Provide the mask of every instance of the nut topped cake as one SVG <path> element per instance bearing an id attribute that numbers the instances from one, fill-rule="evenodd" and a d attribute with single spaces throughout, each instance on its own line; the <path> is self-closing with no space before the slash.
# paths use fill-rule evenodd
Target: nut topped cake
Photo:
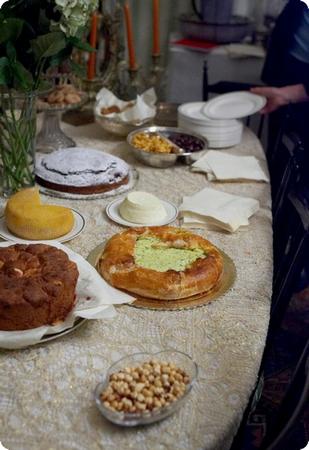
<path id="1" fill-rule="evenodd" d="M 47 325 L 52 325 L 65 319 L 74 306 L 76 296 L 75 291 L 79 273 L 76 264 L 70 260 L 65 252 L 55 247 L 43 244 L 37 244 L 23 245 L 18 244 L 0 248 L 0 330 L 9 331 L 25 330 Z"/>
<path id="2" fill-rule="evenodd" d="M 117 188 L 122 185 L 127 184 L 129 180 L 129 167 L 126 162 L 115 156 L 93 149 L 77 147 L 57 150 L 51 153 L 38 155 L 36 159 L 36 176 L 37 182 L 43 186 L 57 191 L 80 194 L 92 194 L 106 192 Z"/>

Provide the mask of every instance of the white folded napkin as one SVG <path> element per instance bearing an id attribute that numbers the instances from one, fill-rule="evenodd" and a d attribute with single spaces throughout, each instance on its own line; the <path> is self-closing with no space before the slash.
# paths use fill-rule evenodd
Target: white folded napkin
<path id="1" fill-rule="evenodd" d="M 215 151 L 211 150 L 195 162 L 191 167 L 191 171 L 206 172 L 208 180 L 220 180 L 224 181 L 229 180 L 249 180 L 269 182 L 269 178 L 262 168 L 258 159 L 253 156 L 236 156 L 220 151 Z"/>
<path id="2" fill-rule="evenodd" d="M 256 199 L 242 197 L 222 192 L 209 188 L 205 188 L 191 196 L 183 197 L 183 201 L 179 208 L 180 214 L 183 219 L 184 226 L 202 227 L 201 226 L 220 228 L 230 232 L 234 232 L 241 226 L 247 226 L 249 223 L 248 219 L 259 210 L 259 203 Z"/>
<path id="3" fill-rule="evenodd" d="M 116 118 L 124 122 L 132 122 L 141 121 L 156 116 L 156 108 L 155 104 L 157 99 L 156 94 L 153 88 L 150 88 L 141 95 L 137 95 L 136 100 L 130 102 L 122 100 L 115 96 L 111 91 L 106 88 L 102 88 L 96 96 L 95 113 L 100 116 L 111 118 Z M 101 109 L 107 107 L 117 106 L 121 112 L 115 112 L 103 115 L 102 116 Z"/>

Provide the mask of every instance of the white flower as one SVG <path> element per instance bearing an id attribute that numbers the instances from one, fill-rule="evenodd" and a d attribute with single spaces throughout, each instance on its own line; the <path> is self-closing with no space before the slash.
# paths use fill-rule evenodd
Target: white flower
<path id="1" fill-rule="evenodd" d="M 59 10 L 62 16 L 59 25 L 61 30 L 68 36 L 75 36 L 77 32 L 81 27 L 85 26 L 88 20 L 90 14 L 97 8 L 98 4 L 98 0 L 55 0 L 57 10 Z"/>

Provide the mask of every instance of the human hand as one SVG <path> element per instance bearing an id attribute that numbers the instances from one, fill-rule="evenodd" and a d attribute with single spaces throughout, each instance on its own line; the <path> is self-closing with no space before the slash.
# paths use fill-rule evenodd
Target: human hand
<path id="1" fill-rule="evenodd" d="M 267 114 L 277 110 L 277 109 L 290 103 L 295 103 L 307 101 L 309 100 L 309 98 L 303 85 L 299 84 L 297 85 L 292 85 L 278 88 L 274 87 L 260 87 L 252 88 L 250 91 L 255 94 L 265 96 L 267 100 L 266 105 L 261 109 L 260 114 Z"/>
<path id="2" fill-rule="evenodd" d="M 267 101 L 266 105 L 260 110 L 260 114 L 268 114 L 275 111 L 281 107 L 290 103 L 289 98 L 282 92 L 282 88 L 268 87 L 258 87 L 250 89 L 252 93 L 266 97 Z"/>

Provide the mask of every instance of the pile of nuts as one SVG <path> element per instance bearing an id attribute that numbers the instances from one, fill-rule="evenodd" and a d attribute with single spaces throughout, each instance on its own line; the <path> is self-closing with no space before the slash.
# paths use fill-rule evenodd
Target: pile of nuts
<path id="1" fill-rule="evenodd" d="M 131 142 L 133 146 L 141 149 L 148 152 L 163 153 L 173 153 L 176 149 L 168 140 L 156 133 L 148 133 L 142 132 L 144 133 L 138 133 L 134 135 Z"/>
<path id="2" fill-rule="evenodd" d="M 185 371 L 177 367 L 173 363 L 161 362 L 155 360 L 151 360 L 136 367 L 127 367 L 120 371 L 112 374 L 109 379 L 108 387 L 102 392 L 100 396 L 104 406 L 114 411 L 128 413 L 145 413 L 157 410 L 174 402 L 184 395 L 186 387 L 190 380 Z"/>

